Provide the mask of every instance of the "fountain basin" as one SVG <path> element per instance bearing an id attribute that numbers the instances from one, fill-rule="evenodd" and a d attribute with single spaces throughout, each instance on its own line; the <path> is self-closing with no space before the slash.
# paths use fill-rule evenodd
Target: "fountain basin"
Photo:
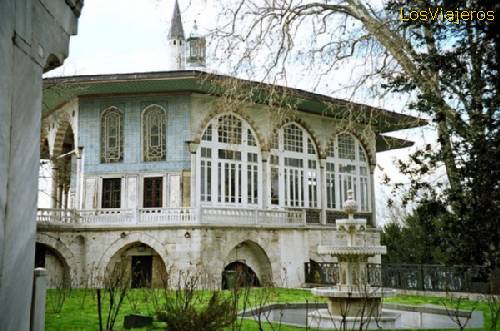
<path id="1" fill-rule="evenodd" d="M 391 303 L 383 303 L 382 308 L 382 314 L 387 313 L 395 313 L 399 315 L 393 327 L 385 327 L 385 329 L 439 329 L 456 329 L 457 325 L 451 320 L 445 308 L 433 305 L 407 305 Z M 331 319 L 331 315 L 327 313 L 327 303 L 289 303 L 285 304 L 271 304 L 264 306 L 259 309 L 248 310 L 240 314 L 244 317 L 255 320 L 258 310 L 267 317 L 262 319 L 275 323 L 279 323 L 292 326 L 305 327 L 307 325 L 312 326 L 314 316 L 310 316 L 317 311 L 326 311 L 327 316 L 322 320 L 327 321 Z M 466 327 L 467 328 L 483 329 L 484 321 L 482 312 L 478 311 L 474 311 L 470 320 Z M 339 323 L 335 327 L 332 323 L 328 325 L 324 325 L 323 329 L 339 330 Z M 460 311 L 461 319 L 471 312 L 464 311 Z M 378 329 L 378 327 L 369 327 L 366 329 Z M 345 328 L 349 330 L 353 328 Z"/>

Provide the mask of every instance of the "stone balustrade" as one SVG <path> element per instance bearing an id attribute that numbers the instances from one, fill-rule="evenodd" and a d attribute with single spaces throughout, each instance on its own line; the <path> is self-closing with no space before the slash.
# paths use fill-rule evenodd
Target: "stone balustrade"
<path id="1" fill-rule="evenodd" d="M 255 226 L 304 226 L 310 224 L 318 226 L 317 222 L 308 222 L 306 210 L 273 210 L 226 208 L 203 207 L 199 208 L 150 208 L 128 209 L 106 209 L 84 210 L 60 209 L 38 209 L 37 223 L 51 225 L 94 226 L 109 226 L 118 225 L 122 226 L 133 225 L 133 226 L 202 224 L 228 226 L 240 225 Z"/>

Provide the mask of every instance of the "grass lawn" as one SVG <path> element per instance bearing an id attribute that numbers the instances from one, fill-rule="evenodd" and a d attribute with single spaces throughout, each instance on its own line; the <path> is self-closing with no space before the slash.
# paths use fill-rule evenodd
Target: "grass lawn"
<path id="1" fill-rule="evenodd" d="M 46 331 L 66 331 L 77 330 L 94 331 L 99 329 L 95 290 L 76 289 L 68 293 L 60 312 L 56 313 L 61 291 L 55 290 L 49 290 L 47 297 L 46 314 Z M 132 313 L 150 314 L 154 313 L 150 290 L 130 290 L 128 295 L 124 302 L 117 319 L 114 330 L 123 330 L 123 319 L 125 315 Z M 312 303 L 321 301 L 307 290 L 291 289 L 277 289 L 272 292 L 270 302 L 303 302 L 307 300 Z M 442 305 L 442 298 L 419 296 L 399 296 L 385 299 L 386 302 L 395 302 L 405 304 L 431 304 Z M 488 330 L 491 322 L 488 308 L 485 303 L 479 303 L 476 309 L 483 312 L 485 320 L 485 326 L 484 330 Z M 250 294 L 249 305 L 255 305 L 257 299 L 262 297 L 261 289 L 253 289 Z M 243 330 L 258 331 L 257 323 L 247 319 L 243 324 Z M 298 328 L 282 326 L 280 331 L 305 330 L 305 328 Z M 465 300 L 462 309 L 470 308 L 476 303 Z M 165 329 L 165 323 L 156 323 L 153 330 Z M 242 308 L 242 301 L 239 306 Z M 496 330 L 500 330 L 499 325 Z"/>

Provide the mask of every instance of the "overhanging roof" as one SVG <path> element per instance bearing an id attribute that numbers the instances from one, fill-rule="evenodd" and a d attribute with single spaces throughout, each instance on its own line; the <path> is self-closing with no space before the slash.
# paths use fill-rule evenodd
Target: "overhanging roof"
<path id="1" fill-rule="evenodd" d="M 244 83 L 244 87 L 252 86 L 253 99 L 257 104 L 270 87 L 281 89 L 300 111 L 336 118 L 345 118 L 346 110 L 355 115 L 355 120 L 361 123 L 370 123 L 377 133 L 381 133 L 421 126 L 427 124 L 425 120 L 362 104 L 347 101 L 309 92 L 302 90 L 238 79 L 227 76 L 209 74 L 201 71 L 191 70 L 184 71 L 172 71 L 118 74 L 73 76 L 49 78 L 44 79 L 43 104 L 43 116 L 47 115 L 52 111 L 76 97 L 113 95 L 148 94 L 156 94 L 176 92 L 210 94 L 220 94 L 211 82 L 218 81 L 233 80 Z"/>
<path id="2" fill-rule="evenodd" d="M 381 152 L 394 149 L 406 148 L 411 146 L 415 143 L 413 141 L 397 138 L 385 135 L 377 134 L 376 139 L 376 150 L 377 152 Z"/>

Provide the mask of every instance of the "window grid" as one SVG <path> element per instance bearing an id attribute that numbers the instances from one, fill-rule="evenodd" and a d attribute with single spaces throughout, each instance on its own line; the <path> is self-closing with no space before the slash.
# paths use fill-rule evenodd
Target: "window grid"
<path id="1" fill-rule="evenodd" d="M 106 209 L 107 208 L 120 208 L 121 202 L 121 178 L 104 178 L 102 181 L 102 196 L 101 207 Z"/>
<path id="2" fill-rule="evenodd" d="M 370 211 L 370 195 L 369 176 L 366 152 L 361 144 L 354 136 L 347 134 L 338 134 L 334 142 L 330 144 L 327 155 L 326 174 L 327 208 L 332 209 L 342 209 L 344 203 L 347 198 L 347 191 L 352 190 L 362 212 L 366 212 Z"/>
<path id="3" fill-rule="evenodd" d="M 143 155 L 144 161 L 159 161 L 166 160 L 166 113 L 160 106 L 150 106 L 143 112 Z"/>
<path id="4" fill-rule="evenodd" d="M 255 137 L 250 129 L 247 129 L 247 144 L 250 146 L 257 146 L 257 145 Z"/>
<path id="5" fill-rule="evenodd" d="M 248 123 L 233 114 L 225 114 L 211 120 L 204 132 L 197 155 L 199 173 L 198 181 L 201 195 L 200 199 L 202 203 L 207 203 L 219 205 L 235 205 L 240 206 L 251 205 L 256 206 L 259 202 L 259 185 L 261 170 L 259 155 L 260 150 L 257 145 L 257 140 Z"/>
<path id="6" fill-rule="evenodd" d="M 284 127 L 284 135 L 283 133 L 284 141 L 284 149 L 287 151 L 302 153 L 303 151 L 303 132 L 301 128 L 294 124 L 291 124 Z"/>
<path id="7" fill-rule="evenodd" d="M 307 148 L 308 154 L 316 155 L 316 151 L 313 143 L 311 139 L 309 137 L 307 140 Z"/>
<path id="8" fill-rule="evenodd" d="M 240 119 L 231 114 L 227 115 L 224 115 L 218 118 L 218 141 L 221 143 L 235 144 L 237 145 L 241 144 L 242 132 L 242 123 Z"/>
<path id="9" fill-rule="evenodd" d="M 212 125 L 209 125 L 206 129 L 202 137 L 202 140 L 205 141 L 211 141 L 212 139 Z"/>
<path id="10" fill-rule="evenodd" d="M 354 138 L 350 135 L 346 134 L 341 134 L 339 135 L 338 136 L 338 150 L 339 154 L 338 156 L 340 159 L 355 160 L 355 142 Z"/>
<path id="11" fill-rule="evenodd" d="M 283 207 L 300 208 L 319 208 L 319 171 L 317 159 L 316 149 L 311 138 L 306 131 L 297 125 L 292 123 L 278 130 L 274 140 L 278 143 L 272 144 L 270 166 L 271 205 L 278 205 Z"/>
<path id="12" fill-rule="evenodd" d="M 115 107 L 111 107 L 103 112 L 101 123 L 101 163 L 112 163 L 121 162 L 123 159 L 123 114 Z"/>

